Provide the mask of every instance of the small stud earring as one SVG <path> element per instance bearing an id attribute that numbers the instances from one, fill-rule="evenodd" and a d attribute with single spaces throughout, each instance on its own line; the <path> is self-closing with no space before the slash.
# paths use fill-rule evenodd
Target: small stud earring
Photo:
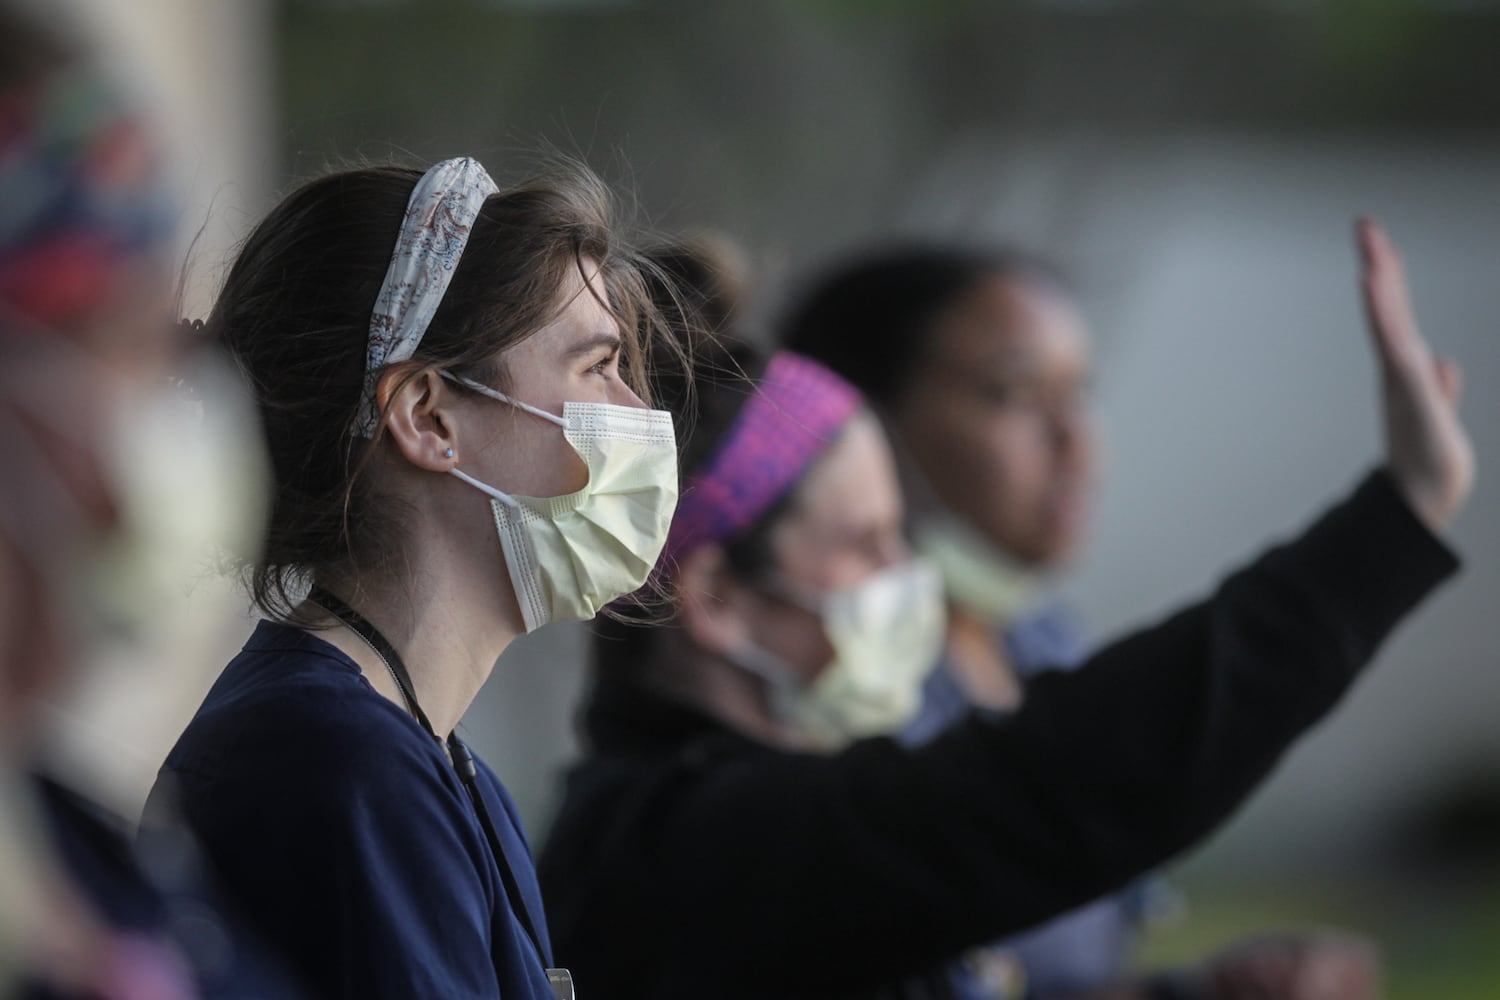
<path id="1" fill-rule="evenodd" d="M 454 456 L 454 450 L 450 447 L 445 450 L 444 455 L 445 458 L 452 459 Z"/>

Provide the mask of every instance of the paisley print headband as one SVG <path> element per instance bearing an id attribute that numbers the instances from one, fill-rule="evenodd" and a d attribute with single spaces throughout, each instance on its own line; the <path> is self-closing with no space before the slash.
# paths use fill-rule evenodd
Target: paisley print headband
<path id="1" fill-rule="evenodd" d="M 450 283 L 483 203 L 499 189 L 483 167 L 471 157 L 447 159 L 430 168 L 417 183 L 409 199 L 401 230 L 371 318 L 364 386 L 354 431 L 362 437 L 373 437 L 381 416 L 375 390 L 381 371 L 388 365 L 411 359 L 437 310 Z"/>

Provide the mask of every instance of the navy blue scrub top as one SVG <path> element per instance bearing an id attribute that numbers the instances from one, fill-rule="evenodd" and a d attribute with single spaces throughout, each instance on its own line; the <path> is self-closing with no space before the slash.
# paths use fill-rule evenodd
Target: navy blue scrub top
<path id="1" fill-rule="evenodd" d="M 240 654 L 229 663 L 165 762 L 147 807 L 143 838 L 175 816 L 194 831 L 224 885 L 264 938 L 319 995 L 334 998 L 553 999 L 545 974 L 551 951 L 532 856 L 513 802 L 493 772 L 478 758 L 479 784 L 522 898 L 511 901 L 471 800 L 442 748 L 409 714 L 374 690 L 351 659 L 332 645 L 298 628 L 262 621 Z M 511 906 L 525 906 L 548 954 L 539 955 Z"/>

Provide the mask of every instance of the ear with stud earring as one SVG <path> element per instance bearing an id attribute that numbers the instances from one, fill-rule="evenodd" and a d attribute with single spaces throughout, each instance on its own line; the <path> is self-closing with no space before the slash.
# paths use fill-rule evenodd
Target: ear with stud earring
<path id="1" fill-rule="evenodd" d="M 445 458 L 450 459 L 454 458 L 454 450 L 450 447 L 445 450 L 444 455 Z"/>

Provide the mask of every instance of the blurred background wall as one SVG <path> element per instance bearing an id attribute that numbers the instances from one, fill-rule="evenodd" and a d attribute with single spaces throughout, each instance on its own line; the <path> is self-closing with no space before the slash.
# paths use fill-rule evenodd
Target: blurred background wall
<path id="1" fill-rule="evenodd" d="M 498 176 L 522 173 L 544 144 L 583 158 L 625 189 L 642 219 L 660 229 L 716 227 L 744 241 L 766 277 L 762 315 L 827 255 L 877 236 L 914 232 L 1019 243 L 1057 258 L 1073 275 L 1102 342 L 1097 405 L 1111 451 L 1096 545 L 1067 585 L 1100 636 L 1165 611 L 1350 485 L 1378 453 L 1376 395 L 1357 300 L 1348 223 L 1363 210 L 1385 218 L 1407 254 L 1419 310 L 1432 340 L 1464 361 L 1483 482 L 1455 535 L 1470 563 L 1464 578 L 1407 626 L 1338 717 L 1304 744 L 1238 821 L 1198 857 L 1201 871 L 1245 879 L 1339 872 L 1358 878 L 1483 837 L 1499 799 L 1500 527 L 1491 476 L 1500 465 L 1500 272 L 1500 8 L 1475 0 L 1225 0 L 1216 4 L 1143 0 L 770 0 L 717 4 L 678 0 L 294 0 L 208 4 L 155 0 L 114 9 L 166 78 L 188 135 L 204 238 L 194 255 L 203 288 L 271 195 L 329 166 L 360 159 L 425 161 L 460 152 L 478 155 Z M 573 751 L 571 713 L 579 688 L 584 631 L 553 628 L 510 651 L 465 724 L 516 794 L 538 840 L 545 830 L 562 765 Z"/>

